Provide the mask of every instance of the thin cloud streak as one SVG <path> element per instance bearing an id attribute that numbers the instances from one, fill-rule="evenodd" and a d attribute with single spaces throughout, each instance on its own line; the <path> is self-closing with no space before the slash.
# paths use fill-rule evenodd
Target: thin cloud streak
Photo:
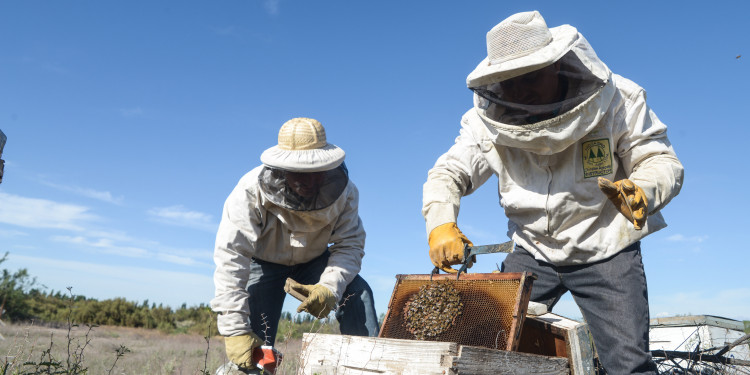
<path id="1" fill-rule="evenodd" d="M 174 205 L 176 206 L 164 207 L 159 207 L 148 210 L 148 214 L 152 216 L 153 219 L 159 222 L 170 225 L 186 227 L 211 232 L 215 232 L 219 225 L 213 221 L 211 215 L 195 211 L 192 211 L 181 205 Z"/>
<path id="2" fill-rule="evenodd" d="M 134 258 L 146 258 L 154 256 L 149 251 L 141 248 L 125 246 L 116 246 L 112 240 L 104 238 L 92 239 L 82 236 L 52 236 L 51 239 L 56 242 L 69 244 L 84 247 L 94 248 L 100 250 L 105 253 Z"/>
<path id="3" fill-rule="evenodd" d="M 88 207 L 71 204 L 60 203 L 44 199 L 30 198 L 4 193 L 0 193 L 0 222 L 23 227 L 32 228 L 50 228 L 77 231 L 83 230 L 83 224 L 98 219 L 98 216 L 90 213 Z"/>
<path id="4" fill-rule="evenodd" d="M 159 253 L 157 255 L 157 259 L 162 260 L 160 261 L 181 265 L 186 266 L 190 266 L 203 265 L 191 258 L 183 256 L 170 254 Z"/>
<path id="5" fill-rule="evenodd" d="M 60 203 L 43 199 L 29 198 L 0 192 L 0 223 L 35 229 L 42 228 L 62 229 L 75 232 L 75 235 L 51 235 L 49 239 L 59 243 L 63 243 L 98 253 L 111 254 L 131 258 L 153 259 L 163 262 L 185 266 L 206 266 L 211 264 L 210 257 L 212 253 L 201 248 L 188 249 L 180 247 L 166 246 L 156 241 L 137 239 L 121 231 L 105 229 L 94 229 L 89 226 L 94 222 L 101 222 L 102 218 L 91 213 L 89 207 Z M 218 225 L 211 222 L 211 215 L 188 210 L 181 206 L 174 206 L 161 209 L 152 210 L 155 215 L 168 224 L 182 226 L 214 232 Z M 7 229 L 0 231 L 0 237 L 7 238 L 30 235 L 22 231 Z M 207 244 L 208 248 L 213 244 Z"/>
<path id="6" fill-rule="evenodd" d="M 691 236 L 687 237 L 681 234 L 676 234 L 670 236 L 666 238 L 667 241 L 676 242 L 702 243 L 708 239 L 708 236 Z"/>
<path id="7" fill-rule="evenodd" d="M 205 247 L 192 248 L 176 247 L 172 247 L 162 244 L 157 241 L 146 239 L 136 238 L 120 231 L 92 230 L 87 230 L 85 235 L 91 238 L 104 238 L 116 243 L 127 243 L 133 246 L 142 248 L 153 249 L 153 253 L 158 253 L 169 254 L 182 257 L 201 257 L 210 258 L 210 250 L 207 254 Z M 210 248 L 212 243 L 205 245 Z M 184 264 L 184 261 L 179 262 Z"/>
<path id="8" fill-rule="evenodd" d="M 77 195 L 101 201 L 118 205 L 122 205 L 124 199 L 122 196 L 118 197 L 114 197 L 109 191 L 99 191 L 92 189 L 75 186 L 63 185 L 42 180 L 41 183 L 45 185 L 56 189 L 62 191 L 73 193 Z"/>
<path id="9" fill-rule="evenodd" d="M 197 252 L 178 252 L 174 250 L 169 252 L 156 249 L 148 249 L 136 246 L 123 245 L 110 238 L 90 238 L 83 236 L 54 236 L 50 239 L 56 242 L 89 248 L 100 253 L 110 254 L 124 257 L 135 258 L 154 259 L 163 262 L 185 266 L 208 266 L 208 263 L 197 261 L 186 254 L 197 254 Z M 154 247 L 159 247 L 159 243 L 154 243 Z"/>
<path id="10" fill-rule="evenodd" d="M 264 7 L 269 14 L 274 15 L 274 16 L 279 14 L 280 10 L 280 0 L 264 0 Z"/>
<path id="11" fill-rule="evenodd" d="M 10 238 L 13 237 L 26 236 L 30 235 L 28 233 L 16 230 L 0 230 L 0 237 Z"/>

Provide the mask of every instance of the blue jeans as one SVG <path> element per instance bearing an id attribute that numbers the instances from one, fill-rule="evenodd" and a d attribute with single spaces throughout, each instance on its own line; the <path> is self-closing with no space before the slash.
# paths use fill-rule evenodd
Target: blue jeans
<path id="1" fill-rule="evenodd" d="M 502 265 L 502 272 L 515 272 L 530 271 L 538 277 L 533 283 L 530 299 L 547 305 L 550 311 L 564 293 L 570 291 L 588 325 L 599 356 L 599 360 L 607 374 L 615 375 L 626 374 L 656 374 L 656 368 L 648 349 L 649 315 L 646 279 L 640 251 L 640 242 L 636 242 L 610 258 L 593 264 L 570 266 L 557 266 L 536 260 L 531 254 L 519 246 L 507 256 Z"/>
<path id="2" fill-rule="evenodd" d="M 274 344 L 285 297 L 284 287 L 286 279 L 290 277 L 301 284 L 316 284 L 325 268 L 330 254 L 328 251 L 307 263 L 289 266 L 253 259 L 250 265 L 250 275 L 247 286 L 249 295 L 250 323 L 252 329 L 261 339 L 265 338 L 270 346 Z M 342 294 L 342 300 L 335 314 L 340 326 L 341 333 L 346 335 L 367 336 L 376 337 L 379 331 L 377 316 L 374 305 L 373 293 L 365 280 L 357 275 Z"/>

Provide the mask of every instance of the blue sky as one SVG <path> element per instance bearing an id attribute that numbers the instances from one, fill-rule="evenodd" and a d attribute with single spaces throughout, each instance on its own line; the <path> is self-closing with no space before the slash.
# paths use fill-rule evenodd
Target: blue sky
<path id="1" fill-rule="evenodd" d="M 208 303 L 213 296 L 213 243 L 224 200 L 243 174 L 259 164 L 260 152 L 275 144 L 279 126 L 291 117 L 314 117 L 325 125 L 329 141 L 345 149 L 351 177 L 360 190 L 360 214 L 368 233 L 362 274 L 375 290 L 378 313 L 385 312 L 397 274 L 427 273 L 430 269 L 420 195 L 427 171 L 458 135 L 460 116 L 471 106 L 471 94 L 464 84 L 466 76 L 486 54 L 485 33 L 514 12 L 538 9 L 551 27 L 569 23 L 580 30 L 609 68 L 646 88 L 651 107 L 669 127 L 668 134 L 687 172 L 682 192 L 663 212 L 670 226 L 646 238 L 642 244 L 652 315 L 707 314 L 750 320 L 750 291 L 745 188 L 747 182 L 744 145 L 750 133 L 747 117 L 750 49 L 746 1 L 681 2 L 675 8 L 655 1 L 611 2 L 469 1 L 396 2 L 247 0 L 241 1 L 0 1 L 0 127 L 7 135 L 5 179 L 0 186 L 0 251 L 11 253 L 1 268 L 27 268 L 45 287 L 101 299 L 120 297 L 172 305 Z M 458 224 L 476 245 L 505 242 L 507 221 L 497 203 L 496 178 L 464 200 Z M 473 270 L 486 273 L 502 262 L 503 256 L 483 255 Z M 565 297 L 554 311 L 569 317 L 581 316 L 570 297 Z"/>

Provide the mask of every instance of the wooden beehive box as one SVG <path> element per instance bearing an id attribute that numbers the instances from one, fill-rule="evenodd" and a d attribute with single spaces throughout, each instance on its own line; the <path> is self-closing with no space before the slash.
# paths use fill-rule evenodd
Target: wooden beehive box
<path id="1" fill-rule="evenodd" d="M 551 313 L 546 313 L 538 316 L 526 316 L 522 330 L 518 350 L 520 352 L 537 354 L 546 356 L 568 358 L 571 375 L 584 375 L 595 374 L 594 362 L 595 350 L 586 324 Z"/>
<path id="2" fill-rule="evenodd" d="M 554 314 L 527 316 L 526 312 L 534 276 L 528 272 L 517 273 L 465 274 L 458 281 L 454 275 L 398 275 L 393 294 L 378 338 L 322 334 L 304 334 L 297 375 L 356 374 L 412 374 L 419 375 L 442 374 L 466 374 L 483 375 L 508 374 L 593 375 L 593 353 L 586 325 Z M 424 284 L 448 282 L 457 290 L 465 303 L 462 313 L 451 327 L 437 336 L 418 340 L 404 326 L 404 310 L 410 299 Z"/>
<path id="3" fill-rule="evenodd" d="M 538 316 L 526 316 L 517 351 L 509 351 L 462 345 L 452 342 L 419 341 L 415 340 L 360 337 L 341 335 L 304 333 L 297 375 L 358 374 L 402 374 L 427 375 L 436 374 L 447 375 L 458 374 L 491 375 L 502 374 L 591 375 L 595 374 L 593 363 L 593 347 L 585 324 L 554 314 L 548 313 Z"/>
<path id="4" fill-rule="evenodd" d="M 364 337 L 341 335 L 305 333 L 303 337 L 302 350 L 296 375 L 355 375 L 375 374 L 398 375 L 446 375 L 469 374 L 477 375 L 516 374 L 531 374 L 562 375 L 569 374 L 567 359 L 547 356 L 459 345 L 455 343 Z"/>

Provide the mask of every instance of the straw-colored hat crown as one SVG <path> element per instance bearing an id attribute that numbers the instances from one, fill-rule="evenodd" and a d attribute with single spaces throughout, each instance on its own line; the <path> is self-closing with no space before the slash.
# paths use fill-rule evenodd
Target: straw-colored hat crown
<path id="1" fill-rule="evenodd" d="M 278 139 L 278 148 L 285 150 L 307 150 L 321 148 L 327 145 L 325 130 L 320 122 L 314 119 L 308 118 L 294 118 L 283 124 L 279 132 Z"/>
<path id="2" fill-rule="evenodd" d="M 487 46 L 488 56 L 490 64 L 494 64 L 514 58 L 527 55 L 548 45 L 553 40 L 552 35 L 545 21 L 538 11 L 532 11 L 515 14 L 492 28 L 487 34 Z"/>
<path id="3" fill-rule="evenodd" d="M 345 156 L 345 152 L 337 146 L 327 142 L 326 133 L 321 123 L 315 119 L 299 117 L 289 120 L 282 125 L 278 134 L 278 144 L 264 151 L 260 158 L 263 164 L 273 167 L 296 172 L 316 172 L 329 170 L 337 167 L 343 163 Z"/>

